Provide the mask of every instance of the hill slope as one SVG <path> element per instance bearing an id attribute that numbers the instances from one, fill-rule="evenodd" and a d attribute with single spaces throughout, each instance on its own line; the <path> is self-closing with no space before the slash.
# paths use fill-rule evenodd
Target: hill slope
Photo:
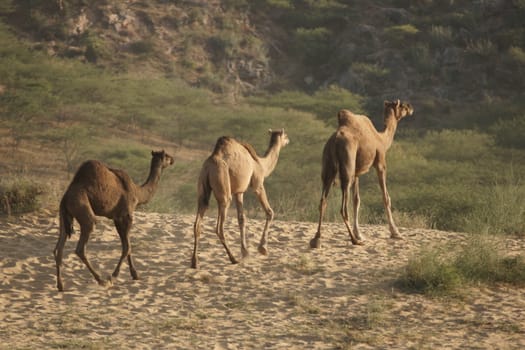
<path id="1" fill-rule="evenodd" d="M 18 1 L 0 0 L 0 157 L 2 212 L 6 212 L 6 201 L 21 202 L 19 212 L 41 206 L 55 208 L 71 174 L 82 161 L 92 157 L 126 170 L 139 183 L 147 173 L 150 149 L 165 148 L 176 156 L 176 166 L 161 180 L 161 189 L 147 209 L 165 212 L 193 212 L 195 208 L 195 180 L 202 162 L 220 135 L 231 135 L 251 143 L 262 154 L 268 143 L 266 129 L 285 127 L 291 139 L 267 185 L 272 206 L 279 217 L 308 220 L 317 220 L 321 149 L 336 124 L 335 115 L 341 107 L 368 114 L 381 130 L 383 99 L 406 98 L 415 106 L 415 117 L 403 120 L 389 155 L 389 188 L 398 219 L 403 225 L 467 231 L 525 233 L 525 187 L 521 174 L 525 174 L 523 81 L 518 78 L 523 71 L 524 6 L 518 1 L 485 1 L 479 4 L 468 1 L 293 1 L 283 0 L 251 1 L 122 1 L 102 0 Z M 374 175 L 362 177 L 362 222 L 381 223 L 385 215 Z M 339 198 L 334 194 L 326 219 L 339 219 Z M 256 201 L 248 195 L 249 216 L 261 215 Z M 46 195 L 39 203 L 33 196 L 41 191 Z M 26 181 L 37 183 L 37 188 L 26 185 Z"/>

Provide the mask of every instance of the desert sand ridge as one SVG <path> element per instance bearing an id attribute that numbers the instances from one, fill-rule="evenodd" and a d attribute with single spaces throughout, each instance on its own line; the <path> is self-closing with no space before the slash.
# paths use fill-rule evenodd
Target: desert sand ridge
<path id="1" fill-rule="evenodd" d="M 434 299 L 397 290 L 392 283 L 410 256 L 422 247 L 437 244 L 463 244 L 466 234 L 422 229 L 401 229 L 404 240 L 390 240 L 387 226 L 362 225 L 361 231 L 368 237 L 365 246 L 353 246 L 342 223 L 326 223 L 322 249 L 310 250 L 308 241 L 316 229 L 316 223 L 275 221 L 269 231 L 269 256 L 254 254 L 237 265 L 231 265 L 224 257 L 224 249 L 214 233 L 215 219 L 212 215 L 204 217 L 200 248 L 201 270 L 190 269 L 193 240 L 193 216 L 136 212 L 131 234 L 136 267 L 141 271 L 141 280 L 133 281 L 128 274 L 122 274 L 110 289 L 99 286 L 74 252 L 79 233 L 66 243 L 63 265 L 65 292 L 56 291 L 53 251 L 58 235 L 58 215 L 41 212 L 0 222 L 0 349 L 51 349 L 55 348 L 122 349 L 452 349 L 525 349 L 525 294 L 521 288 L 504 286 L 472 288 L 464 299 Z M 109 276 L 120 256 L 119 239 L 111 220 L 100 220 L 87 247 L 87 254 L 104 277 Z M 240 257 L 238 225 L 231 214 L 225 222 L 225 232 L 235 255 Z M 262 221 L 247 218 L 246 226 L 250 249 L 255 252 Z M 524 254 L 524 240 L 502 237 L 508 254 Z"/>

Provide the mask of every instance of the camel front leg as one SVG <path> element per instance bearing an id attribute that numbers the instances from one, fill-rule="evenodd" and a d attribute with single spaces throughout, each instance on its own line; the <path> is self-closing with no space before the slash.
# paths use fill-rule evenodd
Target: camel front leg
<path id="1" fill-rule="evenodd" d="M 122 264 L 125 258 L 127 258 L 130 270 L 130 274 L 134 280 L 138 280 L 139 278 L 134 265 L 131 253 L 131 245 L 129 236 L 129 232 L 132 224 L 132 217 L 133 216 L 129 215 L 122 218 L 116 219 L 114 221 L 117 231 L 121 240 L 122 247 L 122 251 L 121 256 L 117 265 L 112 275 L 113 278 L 117 278 Z"/>
<path id="2" fill-rule="evenodd" d="M 267 241 L 268 231 L 269 225 L 273 219 L 274 213 L 269 203 L 264 186 L 262 184 L 255 192 L 266 214 L 266 221 L 258 248 L 259 253 L 263 255 L 268 255 L 267 245 Z"/>
<path id="3" fill-rule="evenodd" d="M 234 195 L 237 211 L 237 217 L 240 231 L 241 243 L 241 253 L 244 258 L 249 256 L 249 251 L 247 245 L 246 235 L 245 228 L 245 217 L 243 205 L 243 193 L 238 193 Z"/>
<path id="4" fill-rule="evenodd" d="M 377 172 L 379 183 L 382 193 L 383 197 L 383 201 L 391 235 L 391 238 L 396 239 L 402 239 L 402 238 L 396 225 L 395 225 L 391 209 L 391 200 L 387 190 L 386 181 L 386 167 L 382 166 L 377 166 Z"/>

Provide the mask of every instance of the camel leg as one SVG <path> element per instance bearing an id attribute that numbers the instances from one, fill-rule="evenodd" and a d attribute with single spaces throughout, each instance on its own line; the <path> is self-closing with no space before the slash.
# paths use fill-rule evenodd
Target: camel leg
<path id="1" fill-rule="evenodd" d="M 322 221 L 323 220 L 327 205 L 327 198 L 335 178 L 335 172 L 330 180 L 329 178 L 327 181 L 323 181 L 323 188 L 320 201 L 319 208 L 319 219 L 317 231 L 314 237 L 310 241 L 310 248 L 320 248 L 321 229 Z"/>
<path id="2" fill-rule="evenodd" d="M 63 283 L 61 275 L 61 267 L 62 263 L 63 251 L 66 241 L 67 237 L 65 230 L 61 230 L 57 244 L 54 250 L 54 255 L 56 263 L 57 281 L 57 288 L 60 292 L 64 290 L 63 285 Z"/>
<path id="3" fill-rule="evenodd" d="M 75 252 L 84 263 L 87 267 L 99 285 L 105 285 L 106 283 L 102 280 L 100 276 L 94 269 L 90 263 L 87 257 L 86 252 L 86 245 L 89 239 L 90 235 L 94 228 L 94 220 L 89 218 L 81 221 L 77 216 L 80 226 L 80 237 Z"/>
<path id="4" fill-rule="evenodd" d="M 379 184 L 381 188 L 383 197 L 383 201 L 385 209 L 386 214 L 388 221 L 391 234 L 391 238 L 396 239 L 403 239 L 400 235 L 399 231 L 394 222 L 393 217 L 391 210 L 391 200 L 387 190 L 386 181 L 386 167 L 382 166 L 377 166 L 377 173 L 379 181 Z"/>
<path id="5" fill-rule="evenodd" d="M 241 251 L 243 258 L 249 256 L 249 252 L 248 250 L 246 237 L 245 226 L 245 217 L 243 205 L 243 193 L 238 193 L 234 195 L 234 197 L 236 203 L 237 213 L 237 217 L 240 230 L 241 244 Z"/>
<path id="6" fill-rule="evenodd" d="M 199 264 L 198 263 L 198 247 L 201 231 L 201 222 L 208 207 L 206 205 L 199 203 L 198 209 L 194 225 L 194 248 L 192 256 L 191 267 L 197 269 Z"/>
<path id="7" fill-rule="evenodd" d="M 230 204 L 230 199 L 225 201 L 218 201 L 218 211 L 217 230 L 216 232 L 219 239 L 223 245 L 232 264 L 237 264 L 238 262 L 233 255 L 230 250 L 227 244 L 224 234 L 224 222 L 226 218 L 228 209 Z"/>
<path id="8" fill-rule="evenodd" d="M 362 241 L 364 240 L 363 236 L 360 234 L 359 229 L 358 217 L 359 213 L 360 205 L 359 182 L 359 179 L 356 175 L 354 182 L 352 186 L 353 200 L 353 210 L 354 208 L 353 215 L 353 229 L 355 236 L 357 240 Z"/>
<path id="9" fill-rule="evenodd" d="M 134 280 L 138 280 L 139 278 L 134 265 L 131 253 L 131 245 L 129 235 L 129 233 L 133 220 L 131 215 L 127 215 L 127 216 L 113 220 L 118 233 L 121 240 L 122 247 L 122 251 L 121 256 L 114 271 L 112 275 L 113 278 L 117 278 L 119 274 L 121 266 L 125 258 L 127 258 L 130 270 L 131 275 Z"/>
<path id="10" fill-rule="evenodd" d="M 255 192 L 266 214 L 266 221 L 258 248 L 259 253 L 263 255 L 268 255 L 267 246 L 267 241 L 268 231 L 269 225 L 273 219 L 274 213 L 269 203 L 265 189 L 261 184 L 259 189 Z"/>

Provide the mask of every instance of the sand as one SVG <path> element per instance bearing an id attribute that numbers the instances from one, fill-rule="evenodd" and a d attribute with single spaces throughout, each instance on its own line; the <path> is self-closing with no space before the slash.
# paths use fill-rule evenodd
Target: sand
<path id="1" fill-rule="evenodd" d="M 74 252 L 78 234 L 66 243 L 63 270 L 65 292 L 56 291 L 55 264 L 52 253 L 58 236 L 58 217 L 52 213 L 41 212 L 0 221 L 0 349 L 226 349 L 525 349 L 525 294 L 523 288 L 504 285 L 470 287 L 463 298 L 434 298 L 399 291 L 393 283 L 410 256 L 423 247 L 432 245 L 460 244 L 465 241 L 465 234 L 418 229 L 401 229 L 404 241 L 391 240 L 386 226 L 362 226 L 362 231 L 367 238 L 365 246 L 351 246 L 342 223 L 326 223 L 321 250 L 309 250 L 308 243 L 317 228 L 315 223 L 274 221 L 270 233 L 267 257 L 257 254 L 257 245 L 263 225 L 262 221 L 248 219 L 247 226 L 251 256 L 237 265 L 231 265 L 214 232 L 215 218 L 206 217 L 200 248 L 200 270 L 189 268 L 193 246 L 193 216 L 174 215 L 137 212 L 131 236 L 136 266 L 141 280 L 131 280 L 127 263 L 123 264 L 120 275 L 111 287 L 100 287 Z M 110 220 L 101 219 L 88 246 L 88 256 L 103 276 L 110 276 L 120 255 L 120 241 Z M 239 234 L 233 214 L 226 222 L 227 239 L 235 255 L 240 257 Z M 504 243 L 509 253 L 525 253 L 525 241 L 506 237 Z"/>

